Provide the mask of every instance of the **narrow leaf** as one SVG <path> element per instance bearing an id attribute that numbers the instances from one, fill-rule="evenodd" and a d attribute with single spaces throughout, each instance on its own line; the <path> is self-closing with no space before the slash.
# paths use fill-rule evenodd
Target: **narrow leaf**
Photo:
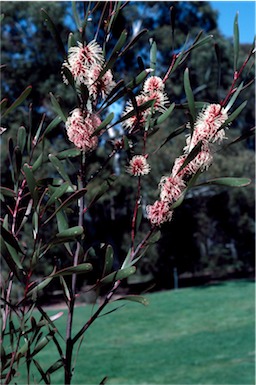
<path id="1" fill-rule="evenodd" d="M 103 270 L 102 277 L 103 277 L 109 274 L 112 268 L 113 264 L 113 257 L 114 253 L 113 249 L 111 245 L 108 245 L 106 249 L 105 257 L 105 261 Z"/>
<path id="2" fill-rule="evenodd" d="M 51 130 L 55 128 L 62 120 L 63 119 L 59 116 L 55 117 L 52 121 L 46 128 L 44 132 L 44 135 L 48 134 Z"/>
<path id="3" fill-rule="evenodd" d="M 103 284 L 112 283 L 115 281 L 124 279 L 135 273 L 136 269 L 133 265 L 132 267 L 128 267 L 114 272 L 106 276 L 100 280 L 100 283 Z"/>
<path id="4" fill-rule="evenodd" d="M 245 107 L 247 103 L 247 101 L 244 101 L 229 117 L 224 123 L 222 127 L 223 127 L 232 122 L 241 112 Z"/>
<path id="5" fill-rule="evenodd" d="M 15 191 L 9 188 L 0 186 L 0 193 L 4 195 L 4 196 L 13 197 L 13 198 L 17 196 L 16 195 Z"/>
<path id="6" fill-rule="evenodd" d="M 56 216 L 57 212 L 61 210 L 70 204 L 74 201 L 76 201 L 83 196 L 84 196 L 88 189 L 84 188 L 78 191 L 77 191 L 65 200 L 55 211 L 44 223 L 44 225 L 48 223 L 52 218 Z"/>
<path id="7" fill-rule="evenodd" d="M 27 297 L 31 296 L 32 294 L 36 294 L 41 290 L 45 288 L 52 280 L 53 279 L 53 275 L 50 275 L 49 277 L 45 279 L 41 282 L 35 286 L 27 292 Z"/>
<path id="8" fill-rule="evenodd" d="M 119 56 L 121 56 L 125 54 L 131 47 L 135 45 L 135 44 L 142 36 L 148 32 L 148 30 L 146 29 L 141 30 L 135 37 L 132 38 L 132 39 L 122 51 Z"/>
<path id="9" fill-rule="evenodd" d="M 239 44 L 240 46 L 239 39 L 239 34 L 238 17 L 238 13 L 237 13 L 234 20 L 233 31 L 233 36 L 234 54 L 234 71 L 237 71 L 238 64 L 239 52 Z"/>
<path id="10" fill-rule="evenodd" d="M 68 186 L 69 186 L 67 182 L 62 185 L 56 188 L 54 192 L 52 194 L 50 198 L 47 202 L 45 207 L 47 207 L 54 203 L 59 198 L 63 195 L 64 195 L 67 190 Z"/>
<path id="11" fill-rule="evenodd" d="M 153 120 L 151 124 L 151 126 L 153 126 L 161 124 L 167 119 L 168 119 L 175 107 L 175 103 L 172 103 L 167 110 L 156 119 Z"/>
<path id="12" fill-rule="evenodd" d="M 76 266 L 72 266 L 67 268 L 62 269 L 51 275 L 52 278 L 59 277 L 61 277 L 74 274 L 83 274 L 92 271 L 92 265 L 89 263 L 83 263 Z"/>
<path id="13" fill-rule="evenodd" d="M 73 186 L 69 177 L 66 171 L 64 166 L 57 157 L 52 154 L 49 154 L 48 158 L 55 168 L 65 181 L 67 181 L 72 189 L 73 189 Z"/>
<path id="14" fill-rule="evenodd" d="M 4 240 L 16 250 L 21 253 L 24 254 L 24 253 L 21 248 L 19 244 L 12 234 L 8 231 L 2 226 L 1 227 L 1 234 Z"/>
<path id="15" fill-rule="evenodd" d="M 112 111 L 95 130 L 93 134 L 92 133 L 91 137 L 98 135 L 102 130 L 104 128 L 112 121 L 114 117 L 114 113 Z"/>
<path id="16" fill-rule="evenodd" d="M 2 116 L 2 118 L 11 112 L 16 108 L 27 98 L 31 91 L 32 90 L 32 86 L 28 86 L 20 95 L 14 102 L 4 113 Z"/>
<path id="17" fill-rule="evenodd" d="M 131 301 L 143 304 L 145 306 L 149 305 L 147 304 L 149 303 L 147 299 L 141 296 L 135 295 L 129 295 L 121 297 L 120 297 L 115 300 L 116 301 L 122 300 Z"/>
<path id="18" fill-rule="evenodd" d="M 36 185 L 36 181 L 33 174 L 31 167 L 26 163 L 25 163 L 23 167 L 23 171 L 24 171 L 28 186 L 30 192 L 33 199 L 36 200 L 37 196 Z"/>
<path id="19" fill-rule="evenodd" d="M 56 236 L 58 239 L 73 238 L 77 237 L 83 234 L 84 230 L 82 226 L 74 226 L 74 227 L 64 230 L 61 232 L 56 234 Z"/>
<path id="20" fill-rule="evenodd" d="M 241 82 L 241 83 L 232 96 L 230 100 L 225 108 L 225 111 L 228 112 L 235 102 L 241 91 L 243 87 L 244 82 Z"/>
<path id="21" fill-rule="evenodd" d="M 221 185 L 233 187 L 243 187 L 248 185 L 251 183 L 251 179 L 247 178 L 231 177 L 221 177 L 223 178 L 218 178 L 209 180 L 199 185 L 206 185 L 208 184 L 213 185 L 211 184 L 217 185 Z"/>
<path id="22" fill-rule="evenodd" d="M 55 25 L 47 12 L 42 8 L 41 11 L 42 14 L 45 22 L 55 41 L 59 51 L 65 60 L 66 56 L 66 52 L 62 41 L 60 37 L 60 35 Z"/>
<path id="23" fill-rule="evenodd" d="M 81 155 L 81 150 L 80 150 L 76 148 L 72 148 L 72 149 L 65 150 L 56 154 L 56 157 L 60 160 L 68 159 L 69 158 L 73 158 L 78 156 Z"/>
<path id="24" fill-rule="evenodd" d="M 67 118 L 63 111 L 62 110 L 62 109 L 59 103 L 52 93 L 50 93 L 50 97 L 53 108 L 53 109 L 61 118 L 64 123 L 66 122 Z"/>
<path id="25" fill-rule="evenodd" d="M 26 131 L 25 127 L 21 126 L 20 128 L 19 126 L 17 137 L 17 144 L 20 149 L 21 153 L 23 153 L 26 143 Z"/>
<path id="26" fill-rule="evenodd" d="M 156 74 L 155 73 L 156 65 L 157 49 L 156 42 L 151 39 L 150 40 L 150 68 L 153 70 L 152 75 Z"/>
<path id="27" fill-rule="evenodd" d="M 193 92 L 190 84 L 189 75 L 189 71 L 187 67 L 184 73 L 184 87 L 186 95 L 188 101 L 189 109 L 191 116 L 194 122 L 196 118 L 196 114 L 194 98 Z"/>

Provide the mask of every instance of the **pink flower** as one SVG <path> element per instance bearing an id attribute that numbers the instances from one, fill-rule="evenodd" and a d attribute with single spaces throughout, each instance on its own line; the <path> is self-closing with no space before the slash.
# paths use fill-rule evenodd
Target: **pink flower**
<path id="1" fill-rule="evenodd" d="M 101 124 L 101 120 L 99 118 L 96 114 L 92 114 L 88 112 L 84 114 L 79 108 L 76 108 L 71 114 L 68 118 L 66 122 L 66 128 L 68 137 L 70 141 L 74 143 L 77 148 L 88 151 L 92 150 L 96 148 L 98 144 L 98 140 L 97 136 L 91 137 L 97 127 Z"/>
<path id="2" fill-rule="evenodd" d="M 164 90 L 164 85 L 163 81 L 160 77 L 154 76 L 150 76 L 145 82 L 143 88 L 143 92 L 148 93 L 150 94 L 156 92 L 154 91 L 163 92 Z"/>
<path id="3" fill-rule="evenodd" d="M 179 170 L 180 168 L 184 163 L 188 155 L 184 155 L 176 159 L 172 170 L 172 174 L 173 176 L 177 175 L 182 178 L 185 178 L 186 176 L 190 176 L 196 173 L 199 169 L 202 171 L 206 169 L 212 164 L 213 156 L 212 156 L 210 148 L 207 142 L 202 143 L 201 151 L 180 171 Z"/>
<path id="4" fill-rule="evenodd" d="M 219 129 L 228 118 L 228 116 L 224 109 L 218 104 L 211 104 L 203 110 L 198 116 L 197 120 L 195 124 L 192 139 L 189 135 L 187 142 L 187 147 L 185 147 L 185 152 L 190 152 L 193 147 L 201 140 L 212 142 L 212 143 L 217 142 L 221 142 L 225 137 L 225 133 L 224 129 Z"/>
<path id="5" fill-rule="evenodd" d="M 156 225 L 159 226 L 164 223 L 170 221 L 171 221 L 173 213 L 174 212 L 169 209 L 169 204 L 165 201 L 157 201 L 152 205 L 148 205 L 146 208 L 148 218 L 150 221 L 152 225 Z"/>
<path id="6" fill-rule="evenodd" d="M 128 168 L 127 166 L 127 170 L 131 175 L 135 176 L 139 176 L 146 175 L 150 172 L 150 167 L 147 161 L 145 156 L 141 155 L 135 155 L 130 161 Z"/>
<path id="7" fill-rule="evenodd" d="M 151 92 L 148 96 L 147 94 L 147 100 L 155 100 L 153 109 L 154 113 L 155 111 L 159 111 L 163 112 L 166 110 L 166 106 L 165 105 L 169 102 L 168 98 L 166 94 L 160 91 L 153 91 L 155 92 Z M 151 109 L 147 110 L 150 111 L 150 110 Z"/>
<path id="8" fill-rule="evenodd" d="M 159 185 L 161 191 L 160 192 L 160 199 L 167 202 L 171 204 L 177 200 L 186 186 L 184 181 L 178 176 L 165 176 L 161 178 Z"/>
<path id="9" fill-rule="evenodd" d="M 181 171 L 179 171 L 181 167 L 186 159 L 186 155 L 183 155 L 175 159 L 174 165 L 172 169 L 172 176 L 176 177 L 175 176 L 177 175 L 182 178 L 183 177 L 187 174 L 191 174 L 186 165 Z"/>
<path id="10" fill-rule="evenodd" d="M 109 94 L 116 84 L 114 80 L 113 81 L 113 76 L 111 70 L 109 70 L 99 79 L 100 72 L 102 71 L 102 67 L 99 65 L 93 65 L 89 71 L 88 69 L 88 78 L 85 82 L 85 83 L 88 87 L 89 91 L 89 93 L 92 97 L 95 100 L 99 94 L 102 98 L 104 98 Z"/>

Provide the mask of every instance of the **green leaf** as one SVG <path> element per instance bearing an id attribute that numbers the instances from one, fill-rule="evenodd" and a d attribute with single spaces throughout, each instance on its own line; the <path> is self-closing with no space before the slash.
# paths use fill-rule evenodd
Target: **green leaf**
<path id="1" fill-rule="evenodd" d="M 76 148 L 72 148 L 72 149 L 65 150 L 56 154 L 56 157 L 60 160 L 68 159 L 69 158 L 73 158 L 78 156 L 81 155 L 81 150 L 80 150 Z"/>
<path id="2" fill-rule="evenodd" d="M 66 181 L 64 184 L 56 188 L 52 194 L 50 198 L 47 202 L 45 206 L 46 207 L 50 206 L 52 204 L 57 200 L 63 195 L 64 195 L 67 190 L 67 189 L 69 185 Z"/>
<path id="3" fill-rule="evenodd" d="M 32 294 L 36 294 L 41 290 L 45 288 L 52 280 L 53 279 L 53 275 L 51 275 L 47 278 L 46 278 L 41 282 L 35 286 L 30 289 L 27 293 L 27 297 L 31 296 Z"/>
<path id="4" fill-rule="evenodd" d="M 56 216 L 57 212 L 61 210 L 65 207 L 67 206 L 74 201 L 76 201 L 83 196 L 84 196 L 88 189 L 84 188 L 77 191 L 65 200 L 55 211 L 44 223 L 44 225 L 48 223 L 52 218 Z"/>
<path id="5" fill-rule="evenodd" d="M 79 236 L 83 234 L 84 230 L 82 226 L 76 226 L 72 227 L 62 231 L 62 232 L 56 234 L 56 237 L 59 239 L 74 238 Z"/>
<path id="6" fill-rule="evenodd" d="M 54 335 L 55 331 L 53 330 L 51 330 L 50 333 L 42 338 L 36 345 L 32 353 L 31 354 L 32 358 L 34 356 L 46 346 L 52 339 Z"/>
<path id="7" fill-rule="evenodd" d="M 135 273 L 136 269 L 135 266 L 131 266 L 133 267 L 129 267 L 122 269 L 118 270 L 106 276 L 99 281 L 102 284 L 112 283 L 116 281 L 124 279 Z"/>
<path id="8" fill-rule="evenodd" d="M 150 40 L 150 68 L 153 69 L 152 75 L 156 74 L 155 73 L 156 67 L 157 49 L 156 42 L 151 39 Z"/>
<path id="9" fill-rule="evenodd" d="M 9 188 L 4 187 L 0 186 L 0 193 L 4 195 L 4 196 L 13 197 L 13 198 L 17 196 L 16 195 L 15 191 Z"/>
<path id="10" fill-rule="evenodd" d="M 14 151 L 14 161 L 15 159 L 14 166 L 14 172 L 16 180 L 18 180 L 18 179 L 20 172 L 22 164 L 22 154 L 20 148 L 17 146 L 15 146 Z"/>
<path id="11" fill-rule="evenodd" d="M 33 163 L 32 168 L 32 172 L 34 172 L 40 168 L 43 163 L 43 153 L 41 153 L 38 157 Z"/>
<path id="12" fill-rule="evenodd" d="M 187 67 L 184 72 L 184 87 L 186 95 L 188 101 L 189 109 L 191 116 L 194 122 L 196 118 L 196 114 L 194 97 L 192 89 L 190 84 L 189 75 L 189 70 Z"/>
<path id="13" fill-rule="evenodd" d="M 52 154 L 49 154 L 48 158 L 55 168 L 65 181 L 67 181 L 72 189 L 74 190 L 73 186 L 69 177 L 66 171 L 64 166 L 57 157 Z"/>
<path id="14" fill-rule="evenodd" d="M 154 231 L 148 240 L 149 245 L 150 244 L 154 244 L 154 243 L 158 242 L 158 241 L 161 237 L 161 233 L 160 231 L 156 231 L 155 233 Z"/>
<path id="15" fill-rule="evenodd" d="M 74 1 L 71 2 L 72 6 L 72 11 L 73 15 L 78 31 L 81 32 L 81 22 L 78 12 L 77 13 L 76 2 Z"/>
<path id="16" fill-rule="evenodd" d="M 92 137 L 98 135 L 102 129 L 106 127 L 113 119 L 114 118 L 114 114 L 112 111 L 103 121 L 97 128 L 91 136 Z"/>
<path id="17" fill-rule="evenodd" d="M 224 127 L 233 121 L 241 112 L 245 107 L 247 103 L 247 101 L 244 101 L 229 117 L 224 123 L 221 127 L 220 130 L 223 126 Z"/>
<path id="18" fill-rule="evenodd" d="M 63 366 L 63 360 L 61 359 L 59 359 L 46 370 L 46 375 L 49 374 L 51 374 L 59 369 Z"/>
<path id="19" fill-rule="evenodd" d="M 239 34 L 238 17 L 238 13 L 237 13 L 234 20 L 233 31 L 233 37 L 234 55 L 234 71 L 237 71 L 238 62 L 239 54 L 239 45 L 240 47 L 239 38 Z"/>
<path id="20" fill-rule="evenodd" d="M 32 86 L 28 86 L 20 95 L 14 102 L 4 113 L 2 116 L 2 118 L 11 112 L 16 108 L 27 98 L 31 91 L 32 90 Z"/>
<path id="21" fill-rule="evenodd" d="M 106 249 L 105 256 L 105 261 L 102 276 L 103 277 L 109 274 L 112 268 L 113 264 L 113 257 L 114 253 L 113 249 L 111 245 L 108 245 Z"/>
<path id="22" fill-rule="evenodd" d="M 241 82 L 241 83 L 232 96 L 229 102 L 225 108 L 225 111 L 228 112 L 235 102 L 241 91 L 243 87 L 244 82 Z"/>
<path id="23" fill-rule="evenodd" d="M 156 125 L 162 124 L 166 119 L 168 119 L 175 107 L 175 103 L 172 103 L 164 113 L 162 114 L 157 118 L 152 121 L 150 125 L 152 127 Z"/>
<path id="24" fill-rule="evenodd" d="M 213 185 L 211 184 L 217 185 L 221 185 L 233 187 L 243 187 L 248 185 L 251 183 L 251 179 L 247 178 L 233 177 L 221 177 L 223 178 L 218 178 L 209 180 L 199 185 L 209 185 L 207 184 Z"/>
<path id="25" fill-rule="evenodd" d="M 1 225 L 1 234 L 4 240 L 10 245 L 17 251 L 22 253 L 23 255 L 24 253 L 21 248 L 18 242 L 11 233 L 7 230 Z"/>
<path id="26" fill-rule="evenodd" d="M 141 223 L 143 211 L 142 212 L 142 208 L 141 204 L 138 208 L 136 219 L 136 230 L 137 232 L 139 228 Z"/>
<path id="27" fill-rule="evenodd" d="M 54 118 L 51 122 L 46 128 L 44 132 L 44 135 L 48 134 L 51 130 L 55 128 L 62 120 L 63 119 L 59 116 L 58 116 Z"/>
<path id="28" fill-rule="evenodd" d="M 83 263 L 76 266 L 73 266 L 62 269 L 51 275 L 52 278 L 59 277 L 61 277 L 74 274 L 83 274 L 92 271 L 92 265 L 89 263 Z"/>
<path id="29" fill-rule="evenodd" d="M 145 306 L 147 306 L 149 303 L 147 299 L 142 296 L 136 295 L 129 295 L 121 297 L 120 297 L 114 300 L 117 301 L 122 300 L 131 301 L 143 304 Z M 114 302 L 113 300 L 112 302 Z"/>
<path id="30" fill-rule="evenodd" d="M 62 276 L 58 277 L 60 278 L 60 282 L 62 286 L 64 298 L 65 298 L 66 302 L 68 302 L 72 299 L 71 298 L 70 292 L 65 280 Z"/>
<path id="31" fill-rule="evenodd" d="M 57 45 L 59 51 L 65 60 L 66 56 L 66 52 L 62 41 L 60 37 L 60 35 L 55 25 L 50 17 L 46 11 L 42 8 L 41 11 L 43 17 L 45 22 L 55 41 Z"/>
<path id="32" fill-rule="evenodd" d="M 111 53 L 109 58 L 104 66 L 104 67 L 99 76 L 99 79 L 110 69 L 113 67 L 119 55 L 121 49 L 125 43 L 127 36 L 127 31 L 124 30 L 121 34 Z"/>
<path id="33" fill-rule="evenodd" d="M 148 32 L 148 30 L 146 29 L 141 30 L 135 37 L 132 38 L 132 39 L 122 51 L 119 56 L 121 56 L 125 54 L 131 47 L 135 45 L 135 44 L 142 36 Z"/>
<path id="34" fill-rule="evenodd" d="M 75 46 L 76 44 L 76 40 L 73 33 L 69 33 L 68 40 L 68 49 L 70 49 L 70 48 Z"/>
<path id="35" fill-rule="evenodd" d="M 25 127 L 21 126 L 20 128 L 19 126 L 17 137 L 17 144 L 20 149 L 21 153 L 23 153 L 26 143 L 26 135 L 27 135 Z"/>
<path id="36" fill-rule="evenodd" d="M 115 175 L 112 175 L 104 181 L 99 187 L 98 189 L 97 187 L 96 193 L 92 199 L 88 206 L 89 207 L 102 197 L 110 188 L 117 178 Z"/>
<path id="37" fill-rule="evenodd" d="M 20 271 L 19 273 L 18 268 L 11 254 L 8 249 L 3 237 L 0 234 L 0 250 L 1 254 L 5 260 L 11 272 L 13 272 L 16 277 L 17 277 L 20 282 L 21 280 Z"/>
<path id="38" fill-rule="evenodd" d="M 52 93 L 50 93 L 50 97 L 53 108 L 53 109 L 61 118 L 64 123 L 67 121 L 67 118 L 62 109 L 59 103 Z"/>
<path id="39" fill-rule="evenodd" d="M 33 358 L 33 362 L 41 376 L 42 376 L 42 378 L 45 383 L 46 384 L 50 384 L 50 380 L 49 376 L 46 375 L 46 374 L 39 363 L 39 362 L 34 359 Z"/>
<path id="40" fill-rule="evenodd" d="M 31 167 L 30 167 L 26 162 L 23 167 L 23 169 L 27 182 L 30 193 L 35 203 L 37 202 L 38 198 L 38 192 L 36 188 L 36 181 L 33 174 Z"/>

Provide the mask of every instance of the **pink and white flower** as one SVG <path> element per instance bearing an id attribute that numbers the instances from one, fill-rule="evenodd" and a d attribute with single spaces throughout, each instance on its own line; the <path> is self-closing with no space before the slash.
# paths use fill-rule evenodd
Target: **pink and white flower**
<path id="1" fill-rule="evenodd" d="M 160 181 L 159 185 L 160 191 L 160 199 L 167 202 L 171 204 L 177 200 L 186 186 L 184 181 L 178 176 L 163 176 Z"/>
<path id="2" fill-rule="evenodd" d="M 142 155 L 135 155 L 130 161 L 127 170 L 130 174 L 134 176 L 138 176 L 147 175 L 150 171 L 150 166 L 147 161 L 146 157 Z"/>
<path id="3" fill-rule="evenodd" d="M 69 140 L 75 144 L 75 146 L 86 151 L 90 151 L 95 149 L 98 144 L 98 140 L 97 136 L 92 136 L 96 128 L 101 124 L 101 120 L 99 118 L 96 114 L 88 113 L 90 112 L 84 113 L 81 109 L 77 108 L 71 113 L 66 122 L 66 129 Z"/>
<path id="4" fill-rule="evenodd" d="M 207 107 L 199 114 L 194 126 L 193 135 L 188 137 L 187 141 L 187 145 L 184 150 L 189 153 L 197 143 L 202 140 L 214 143 L 214 142 L 218 142 L 218 143 L 222 142 L 225 137 L 225 130 L 220 128 L 225 122 L 228 118 L 226 111 L 218 104 L 211 104 Z"/>
<path id="5" fill-rule="evenodd" d="M 147 216 L 150 221 L 152 225 L 160 226 L 162 224 L 166 222 L 171 221 L 173 213 L 174 212 L 169 209 L 169 205 L 168 202 L 164 201 L 155 201 L 154 205 L 150 205 L 146 206 L 146 208 Z"/>
<path id="6" fill-rule="evenodd" d="M 99 76 L 103 68 L 104 58 L 102 49 L 98 43 L 94 40 L 84 46 L 79 41 L 77 46 L 71 47 L 68 52 L 68 59 L 63 64 L 62 69 L 67 68 L 71 73 L 74 79 L 77 84 L 84 84 L 88 89 L 90 97 L 95 101 L 99 95 L 103 98 L 110 93 L 116 83 L 114 82 L 111 70 L 108 70 L 100 79 Z M 63 70 L 63 82 L 68 85 L 68 81 Z"/>
<path id="7" fill-rule="evenodd" d="M 159 77 L 155 76 L 151 76 L 144 82 L 143 91 L 144 93 L 148 93 L 150 94 L 156 92 L 163 92 L 164 90 L 164 85 L 163 80 Z"/>

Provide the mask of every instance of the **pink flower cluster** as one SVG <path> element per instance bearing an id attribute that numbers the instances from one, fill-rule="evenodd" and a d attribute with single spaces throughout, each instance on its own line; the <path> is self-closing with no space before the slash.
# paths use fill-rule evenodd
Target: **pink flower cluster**
<path id="1" fill-rule="evenodd" d="M 127 168 L 128 173 L 129 173 L 133 176 L 138 176 L 147 175 L 150 171 L 150 167 L 145 156 L 141 155 L 134 155 L 130 161 L 129 165 Z"/>
<path id="2" fill-rule="evenodd" d="M 199 114 L 195 124 L 192 136 L 189 136 L 187 140 L 187 145 L 184 149 L 184 154 L 176 159 L 170 175 L 162 177 L 159 184 L 160 192 L 160 200 L 158 200 L 152 205 L 148 205 L 146 208 L 147 214 L 150 221 L 153 226 L 159 226 L 165 222 L 170 221 L 172 218 L 173 211 L 171 209 L 172 204 L 179 198 L 186 188 L 188 181 L 197 171 L 207 169 L 212 162 L 213 158 L 210 147 L 210 143 L 220 143 L 225 137 L 225 132 L 222 126 L 228 118 L 228 116 L 224 109 L 219 104 L 211 104 Z M 191 151 L 200 141 L 202 144 L 200 150 L 196 156 L 184 167 L 182 167 L 188 155 Z"/>
<path id="3" fill-rule="evenodd" d="M 111 70 L 108 70 L 103 76 L 99 77 L 104 65 L 104 58 L 102 49 L 97 42 L 93 40 L 88 45 L 82 45 L 82 43 L 78 42 L 78 46 L 71 47 L 68 52 L 68 59 L 62 64 L 62 69 L 67 68 L 71 73 L 76 83 L 85 85 L 88 88 L 89 94 L 92 100 L 96 100 L 99 96 L 103 98 L 107 96 L 115 85 L 115 84 Z M 63 80 L 65 84 L 68 84 L 68 80 L 63 72 Z"/>
<path id="4" fill-rule="evenodd" d="M 154 105 L 152 110 L 151 107 L 144 110 L 127 119 L 123 123 L 123 127 L 131 132 L 136 129 L 139 129 L 144 126 L 147 120 L 151 113 L 157 111 L 164 112 L 166 109 L 166 105 L 168 102 L 168 98 L 164 90 L 164 85 L 163 81 L 160 77 L 154 76 L 150 76 L 144 83 L 143 89 L 141 93 L 137 96 L 135 98 L 138 107 L 150 100 L 154 100 Z M 128 101 L 127 105 L 123 113 L 123 116 L 135 109 L 131 101 Z"/>
<path id="5" fill-rule="evenodd" d="M 74 143 L 77 148 L 87 151 L 94 150 L 98 144 L 98 140 L 97 136 L 92 136 L 95 130 L 101 123 L 101 121 L 97 115 L 90 112 L 84 113 L 81 109 L 77 108 L 72 111 L 71 115 L 67 118 L 66 125 L 66 129 L 69 140 Z"/>

